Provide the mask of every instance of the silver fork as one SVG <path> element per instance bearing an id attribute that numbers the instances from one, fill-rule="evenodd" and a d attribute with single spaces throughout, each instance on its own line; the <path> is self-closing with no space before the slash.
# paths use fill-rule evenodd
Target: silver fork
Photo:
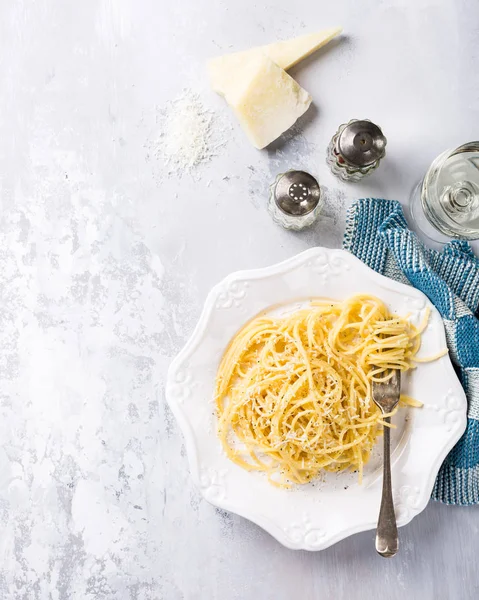
<path id="1" fill-rule="evenodd" d="M 384 436 L 383 487 L 381 504 L 377 527 L 376 540 L 376 549 L 379 554 L 384 557 L 392 557 L 398 552 L 398 535 L 393 500 L 391 476 L 390 451 L 390 427 L 384 426 Z M 388 381 L 382 382 L 373 382 L 372 391 L 373 399 L 375 403 L 381 410 L 383 414 L 389 413 L 397 406 L 400 396 L 400 370 L 394 370 L 392 376 Z M 390 423 L 390 417 L 385 417 L 384 421 Z"/>

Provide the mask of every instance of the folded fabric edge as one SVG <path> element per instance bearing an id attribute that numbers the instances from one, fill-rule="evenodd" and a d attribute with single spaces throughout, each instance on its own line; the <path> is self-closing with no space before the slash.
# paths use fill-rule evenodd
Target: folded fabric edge
<path id="1" fill-rule="evenodd" d="M 431 498 L 436 501 L 451 505 L 470 506 L 479 504 L 479 466 L 472 468 L 461 468 L 448 464 L 447 460 L 441 467 L 436 479 Z"/>

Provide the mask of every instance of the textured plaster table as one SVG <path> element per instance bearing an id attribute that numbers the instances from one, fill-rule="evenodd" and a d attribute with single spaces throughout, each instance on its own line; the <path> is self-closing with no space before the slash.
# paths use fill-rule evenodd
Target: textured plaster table
<path id="1" fill-rule="evenodd" d="M 0 324 L 0 598 L 26 600 L 190 600 L 383 599 L 465 600 L 479 598 L 479 508 L 448 507 L 433 503 L 401 532 L 401 553 L 388 562 L 375 555 L 372 532 L 361 533 L 319 554 L 288 551 L 250 522 L 215 509 L 204 501 L 190 481 L 183 440 L 163 397 L 168 365 L 192 331 L 209 288 L 232 270 L 268 265 L 316 244 L 340 247 L 347 205 L 356 197 L 372 195 L 404 200 L 436 153 L 479 136 L 479 6 L 476 0 L 264 0 L 187 0 L 172 2 L 161 0 L 0 0 Z M 315 105 L 287 138 L 260 153 L 249 146 L 221 100 L 209 92 L 203 67 L 208 56 L 342 24 L 346 35 L 295 69 L 294 76 L 314 97 Z M 203 103 L 233 127 L 218 156 L 189 176 L 171 177 L 155 152 L 159 112 L 186 87 L 198 92 Z M 352 117 L 368 117 L 382 126 L 389 140 L 387 159 L 375 176 L 358 185 L 339 185 L 324 165 L 325 146 L 338 125 Z M 268 187 L 277 173 L 291 166 L 311 171 L 328 190 L 327 205 L 318 226 L 296 235 L 275 227 L 265 209 Z"/>

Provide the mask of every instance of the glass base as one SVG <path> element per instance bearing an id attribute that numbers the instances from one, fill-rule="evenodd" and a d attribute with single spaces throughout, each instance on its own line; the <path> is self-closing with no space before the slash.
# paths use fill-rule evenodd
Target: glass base
<path id="1" fill-rule="evenodd" d="M 442 243 L 452 239 L 465 240 L 474 240 L 479 239 L 479 142 L 470 142 L 459 147 L 454 150 L 447 150 L 437 157 L 430 166 L 421 184 L 416 185 L 411 195 L 409 204 L 411 215 L 420 232 L 432 240 Z"/>
<path id="2" fill-rule="evenodd" d="M 432 241 L 444 244 L 456 238 L 444 234 L 434 227 L 427 218 L 422 207 L 421 196 L 421 192 L 422 180 L 414 186 L 409 199 L 409 210 L 412 220 L 419 231 Z"/>

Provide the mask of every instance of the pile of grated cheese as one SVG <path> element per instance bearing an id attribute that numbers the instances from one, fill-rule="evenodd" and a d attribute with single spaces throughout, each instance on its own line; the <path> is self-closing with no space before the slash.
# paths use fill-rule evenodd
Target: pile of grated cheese
<path id="1" fill-rule="evenodd" d="M 181 95 L 168 103 L 162 113 L 160 135 L 156 145 L 157 156 L 162 159 L 170 174 L 180 176 L 186 173 L 191 173 L 197 166 L 210 160 L 216 153 L 219 147 L 223 145 L 226 141 L 218 140 L 213 127 L 215 116 L 213 112 L 204 107 L 198 94 L 189 89 L 184 91 Z"/>

